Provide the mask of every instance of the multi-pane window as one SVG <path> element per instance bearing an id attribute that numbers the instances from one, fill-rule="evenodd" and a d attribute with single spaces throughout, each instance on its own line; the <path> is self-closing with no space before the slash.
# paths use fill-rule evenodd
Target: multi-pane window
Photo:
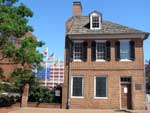
<path id="1" fill-rule="evenodd" d="M 124 83 L 131 83 L 131 77 L 121 77 L 121 82 Z"/>
<path id="2" fill-rule="evenodd" d="M 120 41 L 120 58 L 123 59 L 130 59 L 130 46 L 129 41 Z"/>
<path id="3" fill-rule="evenodd" d="M 99 16 L 92 16 L 92 28 L 99 28 Z"/>
<path id="4" fill-rule="evenodd" d="M 96 60 L 104 60 L 106 56 L 106 42 L 96 42 Z"/>
<path id="5" fill-rule="evenodd" d="M 72 80 L 72 96 L 76 96 L 81 97 L 83 96 L 83 77 L 77 76 L 78 77 L 73 77 Z"/>
<path id="6" fill-rule="evenodd" d="M 74 42 L 73 49 L 73 59 L 76 60 L 82 60 L 83 54 L 83 42 Z"/>
<path id="7" fill-rule="evenodd" d="M 107 97 L 107 78 L 105 77 L 95 77 L 95 97 Z"/>

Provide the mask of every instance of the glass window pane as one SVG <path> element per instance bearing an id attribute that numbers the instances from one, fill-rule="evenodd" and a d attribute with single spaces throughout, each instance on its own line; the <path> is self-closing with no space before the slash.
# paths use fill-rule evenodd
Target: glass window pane
<path id="1" fill-rule="evenodd" d="M 96 77 L 96 97 L 106 97 L 107 96 L 106 93 L 106 77 Z"/>
<path id="2" fill-rule="evenodd" d="M 120 44 L 120 55 L 121 59 L 130 59 L 130 50 L 129 41 L 121 41 Z"/>
<path id="3" fill-rule="evenodd" d="M 92 27 L 95 28 L 99 28 L 99 16 L 93 16 L 92 19 Z"/>
<path id="4" fill-rule="evenodd" d="M 97 42 L 96 45 L 96 59 L 105 59 L 106 53 L 106 43 L 104 42 Z"/>
<path id="5" fill-rule="evenodd" d="M 83 96 L 82 91 L 82 79 L 84 78 L 80 77 L 73 77 L 73 92 L 72 96 Z"/>
<path id="6" fill-rule="evenodd" d="M 73 57 L 74 59 L 78 59 L 79 60 L 80 59 L 81 61 L 82 57 L 83 47 L 83 43 L 74 43 Z"/>

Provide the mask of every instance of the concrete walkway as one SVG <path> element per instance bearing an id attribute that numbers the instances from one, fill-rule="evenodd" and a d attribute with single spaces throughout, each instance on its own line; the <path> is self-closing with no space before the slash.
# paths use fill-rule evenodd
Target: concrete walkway
<path id="1" fill-rule="evenodd" d="M 68 109 L 70 110 L 62 109 L 57 109 L 43 108 L 22 108 L 16 111 L 12 111 L 8 113 L 150 113 L 150 110 L 149 110 L 145 111 L 147 110 L 128 111 L 113 110 L 101 110 L 87 109 Z"/>

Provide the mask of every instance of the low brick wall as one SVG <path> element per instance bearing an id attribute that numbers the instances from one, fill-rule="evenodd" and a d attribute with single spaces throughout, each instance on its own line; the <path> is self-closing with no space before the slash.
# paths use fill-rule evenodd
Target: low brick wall
<path id="1" fill-rule="evenodd" d="M 28 102 L 28 107 L 32 107 L 45 108 L 61 108 L 61 104 L 59 103 L 39 103 L 39 104 L 36 102 Z M 12 106 L 19 107 L 20 107 L 20 103 L 17 103 Z"/>
<path id="2" fill-rule="evenodd" d="M 33 107 L 46 108 L 61 108 L 61 104 L 57 103 L 40 103 L 32 102 L 28 102 L 28 107 Z"/>

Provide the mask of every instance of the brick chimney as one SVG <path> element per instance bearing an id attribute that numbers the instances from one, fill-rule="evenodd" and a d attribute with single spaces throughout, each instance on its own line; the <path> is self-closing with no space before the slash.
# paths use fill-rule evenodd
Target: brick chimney
<path id="1" fill-rule="evenodd" d="M 73 16 L 82 16 L 82 7 L 81 2 L 73 2 Z"/>

